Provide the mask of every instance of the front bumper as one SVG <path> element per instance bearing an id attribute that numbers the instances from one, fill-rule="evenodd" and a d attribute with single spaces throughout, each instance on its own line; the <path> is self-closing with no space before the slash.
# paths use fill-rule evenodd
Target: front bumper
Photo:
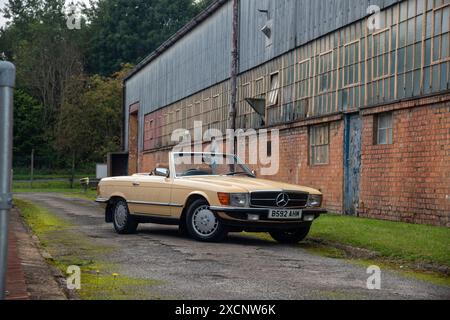
<path id="1" fill-rule="evenodd" d="M 308 208 L 302 209 L 303 214 L 301 219 L 289 220 L 268 219 L 269 209 L 263 208 L 244 208 L 222 207 L 215 207 L 213 206 L 209 209 L 216 214 L 223 224 L 232 227 L 241 228 L 246 231 L 262 231 L 260 232 L 282 229 L 295 229 L 307 225 L 311 225 L 312 221 L 308 221 L 304 219 L 307 216 L 314 215 L 314 220 L 320 217 L 321 214 L 326 214 L 328 211 L 320 208 Z M 249 220 L 247 215 L 255 215 L 259 216 L 259 220 Z"/>
<path id="2" fill-rule="evenodd" d="M 109 202 L 109 199 L 103 198 L 98 197 L 95 201 L 96 203 L 105 204 Z"/>

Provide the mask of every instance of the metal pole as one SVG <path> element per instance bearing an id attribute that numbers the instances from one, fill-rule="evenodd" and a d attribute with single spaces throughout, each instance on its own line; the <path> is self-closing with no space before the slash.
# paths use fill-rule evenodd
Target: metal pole
<path id="1" fill-rule="evenodd" d="M 228 129 L 236 130 L 236 115 L 237 93 L 237 78 L 239 71 L 239 0 L 233 0 L 233 11 L 232 34 L 232 52 L 231 75 L 231 102 L 229 108 Z"/>
<path id="2" fill-rule="evenodd" d="M 5 299 L 7 262 L 8 236 L 9 213 L 12 207 L 11 179 L 12 159 L 13 115 L 13 94 L 15 83 L 15 65 L 5 61 L 0 61 L 0 300 Z"/>
<path id="3" fill-rule="evenodd" d="M 34 159 L 35 151 L 36 150 L 32 149 L 31 158 L 31 164 L 30 181 L 31 189 L 33 188 L 34 176 Z"/>

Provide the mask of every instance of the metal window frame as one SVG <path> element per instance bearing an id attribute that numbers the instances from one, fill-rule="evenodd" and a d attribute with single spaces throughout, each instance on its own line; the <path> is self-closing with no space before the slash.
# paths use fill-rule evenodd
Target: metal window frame
<path id="1" fill-rule="evenodd" d="M 352 83 L 348 85 L 345 85 L 345 77 L 343 74 L 343 82 L 342 80 L 343 85 L 341 89 L 346 89 L 360 86 L 361 84 L 361 39 L 357 39 L 355 40 L 343 45 L 343 60 L 342 71 L 345 75 L 345 69 L 349 67 L 358 65 L 357 80 L 357 82 Z M 347 56 L 346 54 L 346 50 L 345 49 L 349 46 L 356 45 L 354 44 L 358 44 L 358 54 L 357 61 L 358 62 L 347 65 L 345 64 L 345 60 Z"/>
<path id="2" fill-rule="evenodd" d="M 318 82 L 319 82 L 317 95 L 319 96 L 320 95 L 327 94 L 334 91 L 333 90 L 332 85 L 334 78 L 333 72 L 335 72 L 334 65 L 334 48 L 330 50 L 329 50 L 318 55 L 319 62 L 318 69 L 316 75 L 318 78 Z M 322 72 L 321 73 L 323 60 L 322 59 L 325 55 L 329 55 L 330 54 L 331 56 L 331 66 L 329 70 L 330 71 Z M 322 83 L 321 76 L 330 73 L 331 73 L 331 78 L 328 78 L 328 83 L 327 90 L 323 91 L 321 91 L 321 85 Z"/>
<path id="3" fill-rule="evenodd" d="M 377 77 L 373 76 L 375 75 L 374 65 L 375 63 L 375 59 L 383 56 L 386 54 L 390 55 L 392 51 L 392 34 L 391 32 L 392 26 L 390 26 L 378 31 L 371 34 L 372 40 L 372 55 L 371 59 L 372 81 L 369 83 L 372 83 L 377 81 L 386 79 L 391 77 L 390 72 L 391 68 L 391 64 L 392 62 L 389 56 L 388 57 L 388 73 L 384 75 L 384 63 L 383 66 L 383 75 Z M 386 32 L 387 32 L 388 36 L 389 48 L 386 49 L 386 51 L 380 54 L 375 55 L 374 52 L 375 44 L 374 46 L 375 41 L 375 37 Z M 399 28 L 397 28 L 397 32 L 399 32 Z"/>
<path id="4" fill-rule="evenodd" d="M 440 39 L 439 44 L 439 49 L 440 59 L 438 60 L 434 60 L 434 51 L 435 47 L 434 45 L 434 41 L 436 37 L 444 36 L 444 32 L 437 35 L 435 33 L 435 15 L 436 11 L 442 10 L 443 11 L 448 6 L 450 11 L 450 3 L 447 3 L 431 10 L 432 14 L 432 25 L 431 44 L 431 66 L 432 66 L 450 61 L 450 56 L 446 58 L 442 58 L 441 54 L 442 44 L 442 39 Z M 450 39 L 450 32 L 446 32 L 447 35 Z M 449 47 L 450 45 L 450 40 L 449 42 Z"/>
<path id="5" fill-rule="evenodd" d="M 325 166 L 330 164 L 330 124 L 328 123 L 324 123 L 326 124 L 322 124 L 314 125 L 310 126 L 308 130 L 309 137 L 308 142 L 309 146 L 308 150 L 309 156 L 308 154 L 309 161 L 308 161 L 310 166 Z M 323 146 L 327 146 L 328 149 L 326 162 L 320 163 L 316 163 L 313 158 L 312 156 L 313 152 L 313 150 L 320 147 L 325 147 Z M 316 136 L 316 131 L 314 131 L 320 129 L 318 128 L 326 128 L 327 134 L 327 143 L 323 144 L 319 144 L 313 143 L 313 131 L 314 133 L 314 139 Z"/>
<path id="6" fill-rule="evenodd" d="M 311 79 L 313 79 L 312 75 L 311 74 L 311 58 L 309 58 L 301 61 L 297 63 L 298 72 L 296 72 L 296 79 L 295 84 L 297 88 L 298 89 L 300 85 L 304 82 L 307 82 L 307 95 L 305 96 L 299 96 L 295 95 L 294 100 L 295 101 L 303 100 L 308 99 L 311 97 Z M 302 65 L 306 64 L 307 62 L 308 64 L 309 75 L 304 79 L 300 79 L 299 77 L 300 69 Z M 295 92 L 296 93 L 299 91 L 297 90 Z"/>
<path id="7" fill-rule="evenodd" d="M 281 81 L 281 73 L 280 71 L 276 71 L 269 74 L 270 84 L 270 89 L 268 93 L 267 106 L 268 107 L 273 107 L 278 105 L 279 103 L 280 105 L 280 89 L 282 88 Z M 276 89 L 272 89 L 272 80 L 275 75 L 278 77 L 278 86 Z M 274 92 L 276 92 L 276 101 L 274 102 L 270 101 L 270 95 Z"/>
<path id="8" fill-rule="evenodd" d="M 394 116 L 393 112 L 385 112 L 377 115 L 377 125 L 376 123 L 377 129 L 377 140 L 376 138 L 377 145 L 392 145 L 394 142 L 393 132 Z M 389 116 L 390 120 L 390 122 L 389 120 L 390 126 L 386 127 L 381 127 L 380 124 L 381 119 L 386 116 Z M 390 133 L 390 136 L 386 135 L 386 143 L 381 143 L 380 140 L 380 131 L 382 131 L 383 130 L 387 131 L 386 132 L 386 133 Z"/>

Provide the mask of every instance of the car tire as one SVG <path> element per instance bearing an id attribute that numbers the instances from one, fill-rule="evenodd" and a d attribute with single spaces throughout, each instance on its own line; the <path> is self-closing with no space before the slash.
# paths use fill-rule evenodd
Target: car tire
<path id="1" fill-rule="evenodd" d="M 271 237 L 278 242 L 284 244 L 296 244 L 304 240 L 307 236 L 310 231 L 311 226 L 307 226 L 307 227 L 300 228 L 295 230 L 287 231 L 276 231 L 270 232 Z"/>
<path id="2" fill-rule="evenodd" d="M 135 233 L 138 227 L 138 223 L 134 217 L 130 214 L 127 203 L 123 200 L 120 200 L 113 204 L 113 222 L 115 230 L 117 233 L 122 235 Z"/>
<path id="3" fill-rule="evenodd" d="M 187 228 L 185 219 L 183 219 L 183 222 L 182 220 L 179 226 L 179 234 L 183 237 L 187 237 L 189 236 L 189 232 Z"/>
<path id="4" fill-rule="evenodd" d="M 207 201 L 202 199 L 196 200 L 189 206 L 186 217 L 186 227 L 190 236 L 196 240 L 206 242 L 219 242 L 225 239 L 228 233 L 227 229 L 223 225 L 218 217 L 213 212 L 209 210 L 209 205 Z"/>

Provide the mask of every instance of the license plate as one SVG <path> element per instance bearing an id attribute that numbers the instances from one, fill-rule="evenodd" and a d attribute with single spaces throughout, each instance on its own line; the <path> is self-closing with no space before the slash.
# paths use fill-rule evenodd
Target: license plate
<path id="1" fill-rule="evenodd" d="M 279 209 L 278 209 L 273 209 L 269 211 L 268 219 L 285 219 L 287 220 L 292 219 L 301 219 L 302 217 L 302 210 Z"/>

